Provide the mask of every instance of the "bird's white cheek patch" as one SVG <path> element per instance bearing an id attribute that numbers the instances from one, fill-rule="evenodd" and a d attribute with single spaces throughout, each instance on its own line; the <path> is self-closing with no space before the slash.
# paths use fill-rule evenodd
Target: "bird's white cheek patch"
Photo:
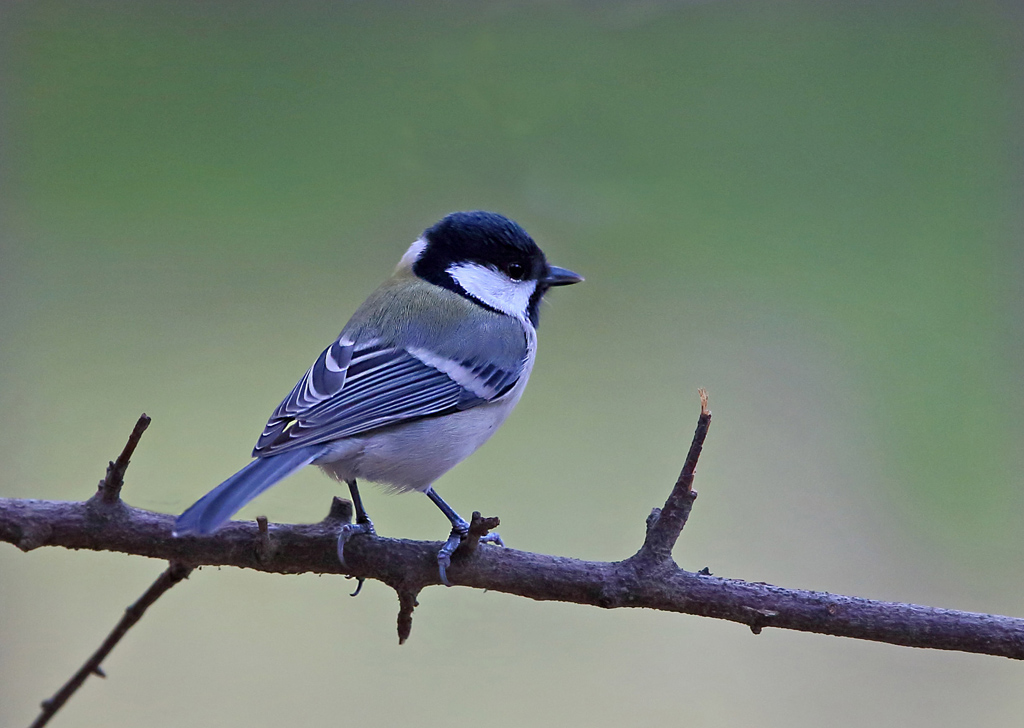
<path id="1" fill-rule="evenodd" d="M 505 314 L 521 319 L 526 319 L 529 302 L 536 289 L 536 281 L 514 281 L 505 275 L 490 267 L 472 263 L 461 263 L 448 268 L 446 272 L 469 294 L 483 303 Z"/>

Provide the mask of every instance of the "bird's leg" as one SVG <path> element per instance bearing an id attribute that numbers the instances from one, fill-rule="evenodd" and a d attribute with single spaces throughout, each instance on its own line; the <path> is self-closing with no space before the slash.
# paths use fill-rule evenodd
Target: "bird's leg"
<path id="1" fill-rule="evenodd" d="M 425 492 L 430 499 L 442 512 L 448 518 L 452 525 L 451 533 L 437 555 L 440 580 L 445 586 L 452 586 L 448 580 L 446 572 L 451 562 L 451 557 L 469 533 L 469 524 L 460 516 L 430 487 Z M 498 533 L 492 533 L 480 538 L 481 543 L 495 543 L 499 545 L 504 545 Z"/>
<path id="2" fill-rule="evenodd" d="M 374 533 L 372 523 L 364 508 L 358 488 L 356 479 L 350 479 L 345 481 L 350 489 L 354 507 L 356 519 L 356 524 L 368 524 L 370 533 Z"/>
<path id="3" fill-rule="evenodd" d="M 343 526 L 338 536 L 337 549 L 338 559 L 343 566 L 347 566 L 344 556 L 345 543 L 353 536 L 359 534 L 366 534 L 375 535 L 375 529 L 363 506 L 355 478 L 346 480 L 351 493 L 356 519 L 355 523 Z M 361 578 L 355 594 L 357 594 L 362 585 Z"/>
<path id="4" fill-rule="evenodd" d="M 450 521 L 452 525 L 451 533 L 437 555 L 440 580 L 445 586 L 452 586 L 447 578 L 446 570 L 450 565 L 452 555 L 464 539 L 468 536 L 469 524 L 450 507 L 431 487 L 424 492 Z"/>

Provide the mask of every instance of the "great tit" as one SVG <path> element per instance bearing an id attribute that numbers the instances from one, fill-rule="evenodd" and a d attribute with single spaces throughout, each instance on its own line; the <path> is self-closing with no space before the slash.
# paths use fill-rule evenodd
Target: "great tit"
<path id="1" fill-rule="evenodd" d="M 468 533 L 468 524 L 433 489 L 437 479 L 480 447 L 504 422 L 523 394 L 535 360 L 540 302 L 549 288 L 583 281 L 575 272 L 550 265 L 533 239 L 516 222 L 494 212 L 453 212 L 425 231 L 403 255 L 393 275 L 374 291 L 271 415 L 252 453 L 254 460 L 197 501 L 176 519 L 175 535 L 212 533 L 254 497 L 306 465 L 314 464 L 349 486 L 357 521 L 342 528 L 337 553 L 343 564 L 345 542 L 356 533 L 375 533 L 360 498 L 356 480 L 362 478 L 388 486 L 395 491 L 420 491 L 429 497 L 452 523 L 452 531 L 437 557 L 441 581 L 446 584 L 451 555 Z"/>

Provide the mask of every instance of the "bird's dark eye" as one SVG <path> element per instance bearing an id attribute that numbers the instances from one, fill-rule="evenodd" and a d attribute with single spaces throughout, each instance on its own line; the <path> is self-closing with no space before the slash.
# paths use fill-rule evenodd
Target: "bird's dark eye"
<path id="1" fill-rule="evenodd" d="M 523 280 L 526 276 L 526 269 L 525 265 L 519 262 L 511 262 L 506 266 L 505 270 L 508 276 L 514 280 Z"/>

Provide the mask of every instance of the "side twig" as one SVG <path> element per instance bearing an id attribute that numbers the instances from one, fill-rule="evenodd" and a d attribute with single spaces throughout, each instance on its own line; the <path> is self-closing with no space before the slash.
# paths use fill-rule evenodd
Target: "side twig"
<path id="1" fill-rule="evenodd" d="M 144 412 L 139 418 L 122 451 L 115 461 L 111 461 L 108 465 L 104 479 L 100 481 L 97 494 L 104 503 L 111 504 L 118 501 L 123 483 L 123 479 L 130 460 L 143 434 L 151 423 L 151 419 Z"/>
<path id="2" fill-rule="evenodd" d="M 644 543 L 633 559 L 641 564 L 652 563 L 670 563 L 672 550 L 688 519 L 697 493 L 692 487 L 696 468 L 711 421 L 711 414 L 708 408 L 708 398 L 705 389 L 700 389 L 701 412 L 689 451 L 679 476 L 663 508 L 653 509 L 647 520 L 648 525 Z"/>
<path id="3" fill-rule="evenodd" d="M 90 675 L 94 674 L 100 677 L 107 677 L 101 668 L 102 662 L 133 625 L 138 622 L 148 607 L 173 586 L 187 577 L 194 567 L 172 562 L 168 567 L 136 602 L 126 608 L 122 618 L 97 650 L 67 682 L 58 691 L 54 696 L 42 702 L 40 714 L 30 728 L 40 728 L 46 725 L 57 712 L 80 687 Z"/>
<path id="4" fill-rule="evenodd" d="M 42 702 L 40 714 L 32 724 L 32 728 L 44 726 L 91 675 L 107 677 L 99 665 L 130 628 L 139 620 L 147 608 L 172 586 L 186 577 L 193 567 L 171 562 L 170 566 L 143 595 L 140 599 L 126 609 L 123 617 L 100 647 L 54 696 Z M 123 486 L 125 473 L 139 441 L 152 420 L 144 412 L 137 421 L 123 449 L 115 461 L 109 462 L 104 478 L 100 481 L 93 501 L 98 502 L 98 509 L 110 511 L 112 506 L 120 506 L 120 493 Z M 47 537 L 50 532 L 48 527 L 43 526 L 36 529 L 30 529 L 27 537 L 17 544 L 24 550 L 28 550 L 36 545 L 38 539 Z"/>

